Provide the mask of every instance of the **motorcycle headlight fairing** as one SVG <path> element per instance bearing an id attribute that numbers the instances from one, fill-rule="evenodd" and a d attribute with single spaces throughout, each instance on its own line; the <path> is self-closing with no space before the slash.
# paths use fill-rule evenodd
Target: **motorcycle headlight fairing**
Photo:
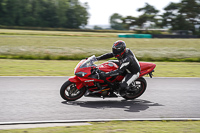
<path id="1" fill-rule="evenodd" d="M 83 72 L 78 72 L 74 74 L 79 77 L 83 77 L 88 73 Z"/>

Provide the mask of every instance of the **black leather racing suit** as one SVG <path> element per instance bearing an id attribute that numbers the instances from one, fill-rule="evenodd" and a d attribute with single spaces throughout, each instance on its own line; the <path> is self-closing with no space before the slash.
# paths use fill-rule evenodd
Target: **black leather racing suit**
<path id="1" fill-rule="evenodd" d="M 121 85 L 120 83 L 121 89 L 125 89 L 135 80 L 139 77 L 140 71 L 140 67 L 139 63 L 137 59 L 130 49 L 127 48 L 122 58 L 118 58 L 119 64 L 120 64 L 117 70 L 112 71 L 107 73 L 106 74 L 107 77 L 111 76 L 115 76 L 123 74 L 126 70 L 127 72 L 127 73 L 122 81 Z M 101 56 L 97 57 L 97 60 L 101 60 L 110 58 L 114 57 L 113 53 L 108 53 L 106 54 L 105 54 Z"/>

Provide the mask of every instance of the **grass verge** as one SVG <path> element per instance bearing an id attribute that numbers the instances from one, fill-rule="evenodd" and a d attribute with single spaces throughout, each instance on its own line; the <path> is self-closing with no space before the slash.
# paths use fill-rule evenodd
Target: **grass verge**
<path id="1" fill-rule="evenodd" d="M 22 60 L 4 59 L 0 59 L 0 76 L 70 76 L 74 75 L 74 69 L 77 64 L 79 61 L 70 60 L 66 61 L 54 60 Z M 200 73 L 200 63 L 198 62 L 152 62 L 157 65 L 155 69 L 155 72 L 153 73 L 155 77 L 199 77 Z M 102 62 L 96 62 L 99 64 Z"/>
<path id="2" fill-rule="evenodd" d="M 147 39 L 125 38 L 119 38 L 116 36 L 120 33 L 104 33 L 84 32 L 44 31 L 13 30 L 4 30 L 0 29 L 0 59 L 32 59 L 55 60 L 79 60 L 86 57 L 93 55 L 100 55 L 111 51 L 112 44 L 117 40 L 121 39 L 125 41 L 127 45 L 135 54 L 139 60 L 154 61 L 184 62 L 200 62 L 200 39 Z"/>
<path id="3" fill-rule="evenodd" d="M 26 129 L 6 130 L 0 130 L 0 133 L 42 133 L 47 133 L 51 132 L 56 133 L 70 133 L 74 132 L 79 133 L 117 133 L 115 132 L 124 133 L 199 133 L 200 131 L 200 121 L 113 121 L 109 122 L 91 122 L 92 125 L 82 126 L 76 126 L 56 127 L 42 128 Z"/>

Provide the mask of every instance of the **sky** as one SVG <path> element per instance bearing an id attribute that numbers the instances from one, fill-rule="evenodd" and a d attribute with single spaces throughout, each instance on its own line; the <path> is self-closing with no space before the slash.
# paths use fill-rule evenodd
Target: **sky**
<path id="1" fill-rule="evenodd" d="M 142 12 L 138 12 L 137 9 L 145 6 L 145 3 L 147 3 L 153 6 L 158 10 L 160 10 L 160 13 L 162 13 L 164 8 L 172 2 L 176 2 L 175 3 L 182 1 L 180 0 L 78 0 L 82 3 L 83 3 L 87 2 L 89 6 L 88 13 L 89 11 L 90 17 L 88 21 L 88 25 L 109 25 L 109 22 L 110 16 L 114 14 L 115 13 L 117 13 L 123 16 L 124 17 L 128 16 L 128 15 L 137 17 L 138 16 L 142 14 Z"/>

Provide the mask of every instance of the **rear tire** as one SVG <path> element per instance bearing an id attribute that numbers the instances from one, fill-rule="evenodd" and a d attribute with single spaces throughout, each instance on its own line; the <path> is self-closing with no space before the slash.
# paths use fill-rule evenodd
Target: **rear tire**
<path id="1" fill-rule="evenodd" d="M 132 100 L 139 97 L 145 92 L 147 85 L 147 84 L 146 80 L 142 77 L 140 77 L 140 78 L 136 80 L 132 83 L 131 83 L 130 87 L 134 87 L 133 86 L 132 84 L 136 84 L 134 86 L 137 88 L 134 88 L 134 91 L 130 93 L 126 92 L 126 95 L 122 97 L 125 98 L 127 100 Z"/>
<path id="2" fill-rule="evenodd" d="M 63 99 L 69 101 L 74 101 L 80 98 L 85 94 L 86 90 L 86 88 L 84 87 L 80 89 L 78 89 L 76 88 L 76 84 L 72 82 L 70 82 L 69 80 L 65 82 L 62 86 L 60 90 L 60 94 Z"/>

